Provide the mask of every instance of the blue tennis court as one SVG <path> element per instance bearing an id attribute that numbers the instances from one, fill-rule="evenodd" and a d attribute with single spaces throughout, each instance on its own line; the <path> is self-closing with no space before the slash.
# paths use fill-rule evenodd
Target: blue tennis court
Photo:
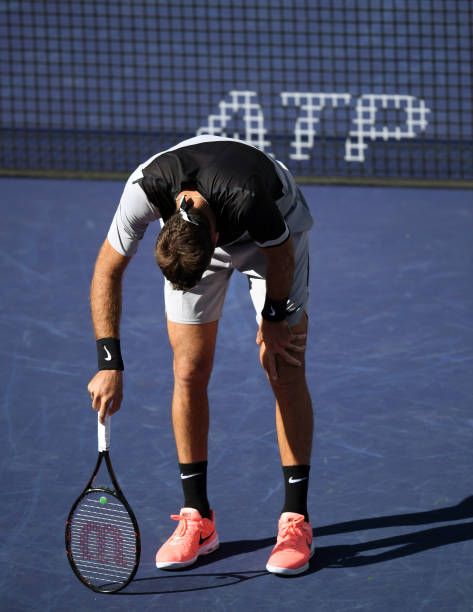
<path id="1" fill-rule="evenodd" d="M 473 441 L 473 242 L 472 3 L 467 0 L 402 2 L 329 0 L 212 0 L 74 0 L 5 0 L 0 3 L 0 148 L 2 311 L 1 359 L 2 477 L 0 608 L 9 612 L 87 610 L 99 605 L 107 610 L 281 611 L 302 608 L 324 612 L 473 612 Z M 277 578 L 264 569 L 274 543 L 284 492 L 274 419 L 273 396 L 259 363 L 255 317 L 244 277 L 234 274 L 220 325 L 214 369 L 210 384 L 209 497 L 216 514 L 221 549 L 185 571 L 169 573 L 155 569 L 155 551 L 177 525 L 168 516 L 180 511 L 182 496 L 171 418 L 172 364 L 164 317 L 162 278 L 152 254 L 157 228 L 148 231 L 125 275 L 121 341 L 126 370 L 123 409 L 113 418 L 111 458 L 120 483 L 139 521 L 142 539 L 141 564 L 133 582 L 117 595 L 96 595 L 75 579 L 65 554 L 64 529 L 69 509 L 89 479 L 97 454 L 96 418 L 86 387 L 97 366 L 88 297 L 94 263 L 123 189 L 124 177 L 149 157 L 197 134 L 237 137 L 282 161 L 298 179 L 316 221 L 311 236 L 311 312 L 307 360 L 308 378 L 315 411 L 315 434 L 308 505 L 317 548 L 308 572 L 292 579 Z"/>
<path id="2" fill-rule="evenodd" d="M 149 230 L 125 275 L 122 342 L 125 365 L 125 397 L 121 411 L 113 418 L 112 459 L 119 481 L 138 518 L 143 544 L 141 565 L 134 581 L 118 595 L 97 595 L 82 586 L 71 572 L 64 550 L 64 524 L 70 507 L 90 475 L 96 456 L 96 419 L 86 387 L 97 364 L 87 294 L 94 262 L 122 190 L 122 181 L 2 179 L 1 265 L 3 282 L 1 367 L 2 393 L 2 540 L 0 606 L 6 611 L 40 611 L 89 610 L 97 604 L 107 610 L 283 610 L 301 608 L 322 611 L 467 611 L 473 609 L 473 495 L 472 491 L 473 303 L 473 201 L 469 190 L 316 186 L 301 186 L 317 222 L 311 234 L 311 276 L 312 310 L 307 363 L 316 419 L 309 506 L 317 549 L 308 573 L 292 579 L 281 579 L 264 571 L 282 503 L 282 481 L 276 442 L 272 396 L 258 361 L 254 315 L 244 279 L 233 277 L 221 325 L 210 394 L 209 495 L 217 515 L 221 548 L 186 571 L 169 574 L 154 568 L 155 550 L 175 526 L 168 516 L 180 508 L 181 496 L 170 417 L 172 384 L 170 351 L 164 325 L 162 280 L 152 255 L 155 233 Z"/>

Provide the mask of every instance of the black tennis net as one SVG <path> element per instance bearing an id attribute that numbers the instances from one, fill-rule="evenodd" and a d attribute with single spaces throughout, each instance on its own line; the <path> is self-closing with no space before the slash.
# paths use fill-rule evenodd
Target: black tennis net
<path id="1" fill-rule="evenodd" d="M 296 175 L 311 180 L 330 178 L 345 180 L 369 179 L 455 181 L 473 180 L 472 5 L 471 0 L 213 0 L 31 0 L 0 2 L 1 124 L 0 173 L 42 173 L 100 175 L 127 173 L 148 157 L 198 133 L 239 137 L 282 160 Z"/>

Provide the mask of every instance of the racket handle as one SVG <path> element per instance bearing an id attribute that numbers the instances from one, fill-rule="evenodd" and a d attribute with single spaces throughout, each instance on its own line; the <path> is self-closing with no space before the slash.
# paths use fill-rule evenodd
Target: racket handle
<path id="1" fill-rule="evenodd" d="M 105 424 L 102 424 L 98 419 L 98 448 L 99 452 L 109 450 L 110 446 L 110 439 L 111 419 L 110 415 L 106 414 L 105 420 Z"/>

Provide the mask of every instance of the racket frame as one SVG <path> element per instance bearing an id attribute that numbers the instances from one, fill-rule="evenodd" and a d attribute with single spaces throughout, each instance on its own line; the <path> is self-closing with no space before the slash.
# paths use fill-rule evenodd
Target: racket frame
<path id="1" fill-rule="evenodd" d="M 67 557 L 73 571 L 80 581 L 95 592 L 104 593 L 112 593 L 117 592 L 124 588 L 131 582 L 135 575 L 139 565 L 141 550 L 141 539 L 138 524 L 135 516 L 119 485 L 112 466 L 110 458 L 109 445 L 109 437 L 105 449 L 101 443 L 100 423 L 99 425 L 99 449 L 102 448 L 99 452 L 96 464 L 93 473 L 83 491 L 74 503 L 70 511 L 66 522 L 65 541 Z M 96 492 L 101 492 L 110 494 L 116 497 L 123 505 L 127 511 L 133 526 L 135 537 L 135 559 L 134 566 L 127 580 L 115 587 L 97 587 L 89 582 L 80 572 L 75 563 L 71 548 L 71 520 L 76 508 L 82 499 L 87 495 Z M 94 481 L 98 474 L 104 460 L 114 489 L 108 487 L 98 486 L 93 486 Z M 109 420 L 106 427 L 109 428 Z"/>

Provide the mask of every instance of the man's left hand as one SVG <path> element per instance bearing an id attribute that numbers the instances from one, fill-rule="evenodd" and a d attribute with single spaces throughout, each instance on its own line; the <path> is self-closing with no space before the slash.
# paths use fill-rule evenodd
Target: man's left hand
<path id="1" fill-rule="evenodd" d="M 301 344 L 306 338 L 306 334 L 293 334 L 287 322 L 288 321 L 272 322 L 264 319 L 260 325 L 256 339 L 256 343 L 265 348 L 268 361 L 267 370 L 272 380 L 277 380 L 278 376 L 277 367 L 276 355 L 278 355 L 288 363 L 294 366 L 301 366 L 303 362 L 287 351 L 298 353 L 304 353 L 305 349 L 305 342 Z"/>

